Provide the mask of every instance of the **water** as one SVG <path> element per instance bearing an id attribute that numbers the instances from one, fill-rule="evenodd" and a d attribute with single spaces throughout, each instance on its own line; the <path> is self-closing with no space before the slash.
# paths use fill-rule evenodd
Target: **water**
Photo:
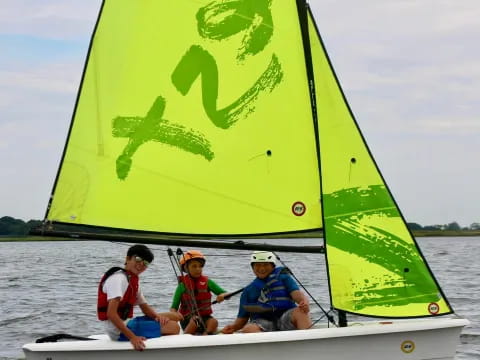
<path id="1" fill-rule="evenodd" d="M 103 332 L 102 324 L 96 320 L 96 294 L 99 277 L 109 266 L 122 265 L 128 244 L 90 241 L 86 242 L 46 242 L 0 243 L 0 254 L 2 261 L 2 270 L 0 274 L 0 292 L 3 298 L 0 313 L 0 360 L 23 358 L 22 345 L 41 337 L 61 332 L 82 336 Z M 420 238 L 419 243 L 432 269 L 456 312 L 471 321 L 471 325 L 463 331 L 460 344 L 457 349 L 457 359 L 480 359 L 480 282 L 480 238 Z M 253 278 L 248 264 L 250 252 L 203 249 L 208 258 L 204 273 L 227 290 L 232 291 L 242 287 Z M 176 279 L 164 246 L 151 246 L 156 258 L 154 262 L 142 276 L 141 280 L 144 293 L 148 301 L 158 311 L 167 311 L 176 285 Z M 321 304 L 328 309 L 328 297 L 324 258 L 322 254 L 303 254 L 279 253 L 280 257 Z M 214 313 L 222 326 L 235 318 L 238 296 L 214 307 Z M 295 240 L 296 245 L 300 241 L 308 245 L 318 245 L 317 240 Z M 311 305 L 313 319 L 320 317 L 320 310 Z"/>

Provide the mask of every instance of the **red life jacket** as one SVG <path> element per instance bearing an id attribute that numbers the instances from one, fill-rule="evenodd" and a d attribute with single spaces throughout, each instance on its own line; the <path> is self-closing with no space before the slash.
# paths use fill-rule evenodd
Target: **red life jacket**
<path id="1" fill-rule="evenodd" d="M 179 311 L 183 316 L 189 316 L 194 310 L 196 305 L 200 316 L 204 316 L 212 314 L 211 301 L 211 293 L 208 287 L 208 277 L 204 276 L 203 275 L 197 278 L 193 278 L 189 275 L 179 276 L 179 280 L 185 285 L 186 289 L 181 298 L 181 303 Z M 193 302 L 190 295 L 193 291 L 195 298 Z"/>
<path id="2" fill-rule="evenodd" d="M 139 284 L 139 280 L 137 275 L 125 270 L 125 269 L 118 267 L 113 267 L 105 273 L 100 281 L 98 289 L 97 312 L 98 319 L 103 321 L 108 319 L 107 313 L 108 305 L 107 294 L 103 290 L 103 285 L 107 278 L 118 271 L 123 271 L 129 280 L 128 286 L 125 293 L 121 299 L 117 310 L 119 317 L 123 320 L 133 317 L 133 308 L 136 301 Z"/>

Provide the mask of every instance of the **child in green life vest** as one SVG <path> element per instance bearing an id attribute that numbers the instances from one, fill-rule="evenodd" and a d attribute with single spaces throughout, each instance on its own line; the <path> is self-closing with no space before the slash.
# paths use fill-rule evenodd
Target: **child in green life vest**
<path id="1" fill-rule="evenodd" d="M 216 301 L 221 302 L 225 299 L 226 291 L 202 273 L 206 260 L 204 256 L 200 251 L 195 250 L 191 250 L 183 254 L 180 260 L 180 264 L 185 275 L 179 276 L 179 282 L 174 295 L 170 311 L 178 311 L 183 315 L 184 319 L 181 323 L 182 328 L 186 334 L 214 334 L 218 326 L 218 322 L 212 315 L 212 308 L 211 293 L 217 294 Z"/>

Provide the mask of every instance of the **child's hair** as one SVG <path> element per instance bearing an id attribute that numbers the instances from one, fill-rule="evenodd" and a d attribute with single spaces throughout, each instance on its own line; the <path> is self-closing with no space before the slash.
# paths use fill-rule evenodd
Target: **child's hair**
<path id="1" fill-rule="evenodd" d="M 153 253 L 151 251 L 147 246 L 138 244 L 132 246 L 128 249 L 127 256 L 130 257 L 135 256 L 135 255 L 140 257 L 144 260 L 148 261 L 150 263 L 153 261 L 154 257 Z"/>

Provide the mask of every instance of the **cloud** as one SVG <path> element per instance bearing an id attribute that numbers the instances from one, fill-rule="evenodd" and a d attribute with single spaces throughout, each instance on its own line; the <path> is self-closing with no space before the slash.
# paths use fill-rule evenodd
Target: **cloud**
<path id="1" fill-rule="evenodd" d="M 80 76 L 78 70 L 82 68 L 81 62 L 76 63 L 62 64 L 49 64 L 42 67 L 25 69 L 24 71 L 4 71 L 0 72 L 0 87 L 4 87 L 9 89 L 13 89 L 17 88 L 22 89 L 38 90 L 55 93 L 76 93 Z"/>
<path id="2" fill-rule="evenodd" d="M 454 1 L 444 0 L 351 1 L 347 0 L 314 1 L 310 3 L 328 51 L 353 112 L 378 164 L 407 219 L 425 224 L 459 221 L 463 226 L 479 220 L 480 199 L 476 184 L 480 176 L 480 168 L 474 160 L 480 155 L 480 102 L 477 97 L 480 92 L 480 49 L 476 44 L 480 36 L 480 3 L 475 0 Z"/>
<path id="3" fill-rule="evenodd" d="M 374 0 L 361 2 L 345 1 L 310 2 L 337 73 L 355 113 L 360 114 L 371 127 L 381 126 L 383 131 L 426 131 L 449 132 L 453 130 L 462 133 L 479 130 L 476 123 L 480 121 L 480 114 L 477 95 L 480 91 L 480 69 L 478 65 L 480 51 L 475 44 L 480 36 L 478 21 L 480 17 L 480 5 L 477 1 L 469 0 L 458 2 L 433 0 L 417 1 L 392 1 Z M 395 121 L 381 121 L 387 115 Z"/>
<path id="4" fill-rule="evenodd" d="M 477 45 L 480 34 L 480 2 L 476 0 L 362 0 L 309 0 L 310 4 L 336 72 L 359 124 L 386 179 L 407 219 L 424 224 L 457 221 L 465 225 L 479 220 L 480 200 L 477 189 L 480 169 L 472 159 L 477 158 L 480 129 L 480 66 L 480 49 Z M 101 0 L 0 0 L 0 160 L 2 167 L 0 174 L 0 214 L 28 218 L 41 218 L 54 179 L 65 140 L 88 45 L 100 6 Z"/>
<path id="5" fill-rule="evenodd" d="M 25 34 L 54 39 L 68 39 L 83 38 L 90 30 L 95 22 L 101 2 L 100 0 L 64 0 L 60 1 L 56 0 L 22 0 L 8 1 L 3 0 L 1 4 L 2 10 L 0 13 L 0 34 Z"/>

